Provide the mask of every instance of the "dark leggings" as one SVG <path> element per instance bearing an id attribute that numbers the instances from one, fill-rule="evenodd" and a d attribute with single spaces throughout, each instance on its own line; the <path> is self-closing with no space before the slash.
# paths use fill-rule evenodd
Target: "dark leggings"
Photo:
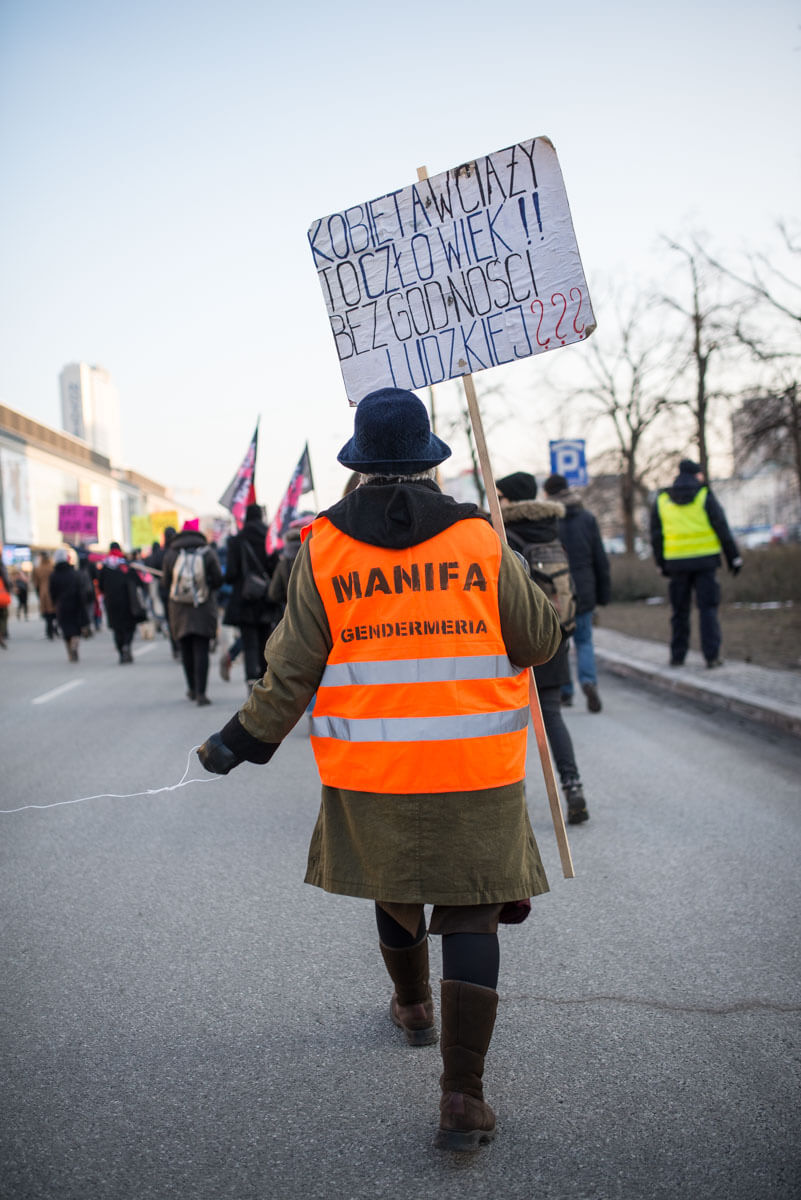
<path id="1" fill-rule="evenodd" d="M 497 934 L 481 933 L 455 933 L 442 935 L 442 976 L 444 980 L 458 980 L 493 989 L 497 987 L 499 972 L 499 943 Z M 424 916 L 414 937 L 376 903 L 375 909 L 379 938 L 385 946 L 395 949 L 404 949 L 416 944 L 425 936 L 426 927 Z"/>
<path id="2" fill-rule="evenodd" d="M 205 695 L 207 685 L 209 662 L 209 650 L 210 638 L 191 634 L 180 639 L 180 647 L 184 672 L 188 687 L 198 695 Z"/>
<path id="3" fill-rule="evenodd" d="M 543 721 L 553 757 L 562 784 L 579 779 L 579 774 L 575 758 L 573 744 L 562 714 L 561 705 L 561 687 L 538 688 Z"/>

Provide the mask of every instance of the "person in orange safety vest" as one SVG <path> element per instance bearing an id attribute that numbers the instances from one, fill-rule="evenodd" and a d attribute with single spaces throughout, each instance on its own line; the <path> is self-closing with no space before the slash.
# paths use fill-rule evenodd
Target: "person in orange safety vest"
<path id="1" fill-rule="evenodd" d="M 440 1122 L 435 1144 L 444 1149 L 469 1150 L 495 1137 L 495 1116 L 484 1098 L 482 1076 L 498 1005 L 499 922 L 517 923 L 527 915 L 530 900 L 548 887 L 526 808 L 525 784 L 529 667 L 552 658 L 562 640 L 557 614 L 518 556 L 501 541 L 480 509 L 442 494 L 433 475 L 451 451 L 431 430 L 425 405 L 413 392 L 388 387 L 365 396 L 356 409 L 353 435 L 337 456 L 340 463 L 360 476 L 360 484 L 310 523 L 291 573 L 284 617 L 265 646 L 266 671 L 239 712 L 197 751 L 206 770 L 224 774 L 242 762 L 267 763 L 316 693 L 310 738 L 322 784 L 322 802 L 309 849 L 306 882 L 330 892 L 374 901 L 380 950 L 393 986 L 389 1017 L 410 1046 L 432 1045 L 438 1038 L 430 984 L 427 933 L 442 937 Z"/>

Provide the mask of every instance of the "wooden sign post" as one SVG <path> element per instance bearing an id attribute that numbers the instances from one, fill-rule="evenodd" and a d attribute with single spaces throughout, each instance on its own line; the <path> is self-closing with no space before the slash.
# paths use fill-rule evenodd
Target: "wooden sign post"
<path id="1" fill-rule="evenodd" d="M 529 692 L 529 705 L 543 773 L 564 878 L 574 878 L 575 874 L 562 811 L 533 669 L 530 669 Z M 462 376 L 462 380 L 474 437 L 476 444 L 485 492 L 487 497 L 493 527 L 503 543 L 507 543 L 505 528 L 492 470 L 473 378 L 472 373 Z M 424 166 L 417 169 L 418 180 L 422 181 L 429 176 Z"/>

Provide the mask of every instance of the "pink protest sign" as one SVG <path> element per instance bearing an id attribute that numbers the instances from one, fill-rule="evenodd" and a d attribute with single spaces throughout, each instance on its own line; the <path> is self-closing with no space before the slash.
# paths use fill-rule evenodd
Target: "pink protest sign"
<path id="1" fill-rule="evenodd" d="M 59 505 L 58 529 L 61 533 L 77 535 L 89 541 L 97 541 L 98 507 L 78 504 Z"/>

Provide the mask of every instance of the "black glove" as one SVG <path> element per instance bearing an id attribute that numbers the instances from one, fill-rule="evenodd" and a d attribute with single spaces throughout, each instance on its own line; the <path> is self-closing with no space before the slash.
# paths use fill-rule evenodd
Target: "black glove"
<path id="1" fill-rule="evenodd" d="M 739 573 L 742 568 L 743 564 L 742 558 L 738 556 L 731 561 L 730 568 L 731 573 L 735 576 Z"/>
<path id="2" fill-rule="evenodd" d="M 226 775 L 235 767 L 241 764 L 243 760 L 234 753 L 225 743 L 219 733 L 213 733 L 197 751 L 198 757 L 205 770 L 215 774 Z"/>

